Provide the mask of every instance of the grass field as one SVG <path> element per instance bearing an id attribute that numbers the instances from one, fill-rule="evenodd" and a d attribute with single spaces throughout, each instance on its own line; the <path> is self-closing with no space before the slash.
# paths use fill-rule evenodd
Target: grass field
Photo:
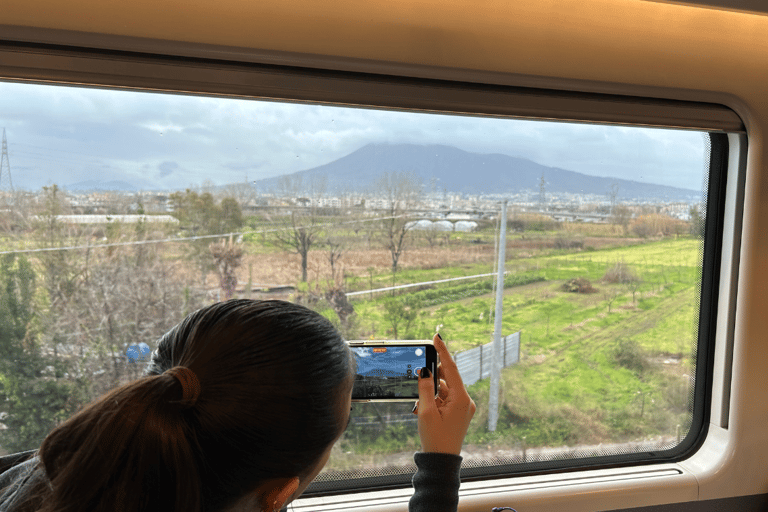
<path id="1" fill-rule="evenodd" d="M 511 233 L 508 240 L 502 326 L 503 334 L 521 331 L 521 362 L 502 371 L 499 419 L 496 432 L 487 431 L 489 381 L 480 381 L 468 389 L 478 407 L 465 445 L 493 449 L 594 445 L 684 435 L 690 424 L 689 397 L 695 352 L 701 256 L 699 239 L 681 237 L 652 241 L 628 238 L 615 226 L 564 226 L 558 231 Z M 454 354 L 492 341 L 495 276 L 478 279 L 412 288 L 394 295 L 386 293 L 357 296 L 352 302 L 356 312 L 345 333 L 350 338 L 393 339 L 393 316 L 399 315 L 398 338 L 423 340 L 439 330 Z M 448 235 L 436 243 L 415 237 L 401 259 L 399 271 L 392 274 L 390 257 L 379 241 L 356 239 L 351 231 L 340 265 L 347 292 L 493 272 L 495 253 L 492 229 L 477 233 Z M 390 419 L 410 412 L 411 404 L 380 404 L 376 407 L 356 406 L 355 416 L 377 419 L 382 429 L 349 427 L 328 468 L 358 467 L 420 445 L 413 422 L 389 423 Z M 244 240 L 245 255 L 236 275 L 240 283 L 296 285 L 300 257 L 271 244 L 259 235 Z M 329 266 L 322 245 L 309 253 L 309 283 L 296 288 L 300 294 L 316 296 L 311 305 L 338 324 L 338 316 L 323 299 L 323 288 L 329 281 Z M 189 247 L 181 243 L 162 244 L 162 258 L 184 267 L 177 272 L 198 287 L 216 290 L 218 284 L 212 272 L 204 281 L 189 258 Z M 104 232 L 105 241 L 133 240 L 134 226 L 121 226 Z M 574 293 L 562 290 L 564 282 L 577 278 L 589 279 L 593 293 Z M 18 240 L 3 238 L 0 247 L 17 247 Z M 388 307 L 393 301 L 403 303 L 399 313 Z M 620 279 L 608 279 L 619 267 L 624 270 Z M 95 258 L 109 258 L 109 251 L 102 249 Z M 82 238 L 74 237 L 61 243 L 79 243 Z M 156 238 L 176 235 L 159 231 Z M 29 241 L 30 248 L 43 243 Z"/>
<path id="2" fill-rule="evenodd" d="M 480 381 L 468 389 L 478 408 L 467 437 L 466 445 L 498 448 L 585 445 L 684 435 L 690 425 L 689 396 L 695 351 L 698 305 L 700 240 L 679 238 L 630 246 L 566 254 L 553 252 L 545 256 L 509 259 L 506 267 L 514 272 L 505 289 L 503 308 L 503 334 L 522 330 L 521 362 L 502 371 L 500 410 L 497 431 L 487 430 L 489 381 Z M 489 288 L 472 282 L 411 293 L 411 301 L 426 293 L 446 299 L 420 308 L 405 338 L 429 338 L 437 326 L 452 352 L 466 350 L 491 341 L 494 298 Z M 397 446 L 419 444 L 415 427 L 398 426 L 390 433 L 381 433 L 368 440 L 352 432 L 345 445 L 350 454 L 388 453 Z M 385 339 L 391 336 L 384 305 L 390 296 L 354 302 L 362 336 Z M 411 279 L 431 279 L 477 269 L 460 267 L 456 269 L 420 270 L 404 273 Z M 597 291 L 586 294 L 561 291 L 564 281 L 578 277 L 588 278 Z M 602 280 L 620 261 L 633 279 L 625 283 Z M 385 409 L 401 414 L 407 407 Z M 408 293 L 393 299 L 408 300 Z M 360 414 L 372 414 L 361 409 Z"/>

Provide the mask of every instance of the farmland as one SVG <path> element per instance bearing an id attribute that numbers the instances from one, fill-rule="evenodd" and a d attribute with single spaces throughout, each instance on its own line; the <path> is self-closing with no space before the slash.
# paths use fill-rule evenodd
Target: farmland
<path id="1" fill-rule="evenodd" d="M 576 447 L 654 439 L 671 445 L 684 436 L 690 424 L 688 405 L 695 350 L 699 273 L 700 241 L 689 237 L 577 252 L 552 251 L 535 257 L 507 259 L 507 269 L 512 271 L 504 288 L 503 333 L 522 331 L 521 363 L 502 371 L 499 423 L 496 432 L 487 431 L 489 381 L 480 381 L 468 389 L 478 407 L 467 438 L 466 454 L 490 449 L 504 451 L 512 460 L 541 447 Z M 438 327 L 452 352 L 463 351 L 491 340 L 494 299 L 489 289 L 473 282 L 433 290 L 413 292 L 398 298 L 419 309 L 405 338 L 426 339 Z M 402 451 L 397 446 L 419 446 L 414 424 L 397 426 L 372 434 L 351 428 L 330 465 L 342 469 L 362 457 Z M 384 304 L 398 297 L 376 297 L 354 302 L 364 337 L 385 338 L 391 336 Z M 562 291 L 564 282 L 581 277 L 593 283 L 591 294 Z M 410 405 L 378 405 L 378 414 L 400 415 L 409 412 Z M 436 271 L 414 271 L 412 278 L 425 280 L 452 274 L 449 268 Z M 359 405 L 361 415 L 371 414 L 369 405 Z M 433 302 L 419 308 L 429 297 Z M 481 270 L 472 266 L 465 271 Z"/>
<path id="2" fill-rule="evenodd" d="M 85 249 L 44 252 L 7 260 L 9 273 L 40 283 L 27 307 L 35 312 L 34 332 L 44 357 L 55 357 L 54 367 L 65 407 L 50 411 L 52 424 L 106 390 L 137 377 L 141 369 L 123 358 L 126 345 L 138 339 L 151 343 L 194 308 L 228 297 L 279 298 L 303 303 L 331 319 L 348 339 L 426 339 L 439 330 L 454 354 L 492 341 L 495 276 L 432 284 L 417 283 L 493 273 L 496 250 L 493 223 L 481 222 L 476 232 L 431 234 L 409 231 L 395 269 L 392 254 L 384 246 L 381 226 L 368 222 L 361 227 L 330 215 L 314 230 L 315 242 L 303 263 L 301 254 L 268 234 L 272 225 L 262 218 L 238 218 L 231 226 L 244 226 L 242 239 L 209 239 L 132 245 L 137 241 L 180 237 L 179 227 L 111 224 L 101 228 L 75 228 L 52 224 L 26 232 L 25 247 L 80 247 Z M 489 382 L 481 380 L 468 389 L 478 408 L 465 442 L 466 457 L 494 452 L 519 462 L 539 450 L 569 450 L 601 445 L 644 442 L 674 444 L 690 428 L 689 399 L 694 363 L 700 275 L 700 238 L 671 234 L 642 238 L 619 226 L 557 223 L 530 218 L 516 221 L 520 227 L 508 236 L 502 324 L 504 334 L 521 331 L 521 361 L 502 372 L 498 428 L 487 430 Z M 355 405 L 352 424 L 334 450 L 327 472 L 398 463 L 420 445 L 410 404 Z M 44 435 L 46 425 L 17 441 L 22 448 Z M 20 246 L 19 235 L 8 232 L 1 242 L 6 250 Z M 370 291 L 405 284 L 419 284 L 402 290 Z M 234 227 L 210 226 L 214 234 Z M 306 282 L 299 278 L 306 263 Z"/>

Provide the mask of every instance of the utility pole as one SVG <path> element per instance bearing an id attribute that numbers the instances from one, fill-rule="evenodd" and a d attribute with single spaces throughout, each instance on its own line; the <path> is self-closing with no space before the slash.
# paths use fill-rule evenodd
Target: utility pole
<path id="1" fill-rule="evenodd" d="M 3 128 L 2 145 L 2 152 L 0 158 L 0 191 L 4 191 L 12 195 L 13 191 L 8 151 L 5 127 Z"/>
<path id="2" fill-rule="evenodd" d="M 489 407 L 488 430 L 495 431 L 498 419 L 501 365 L 502 359 L 502 309 L 504 293 L 505 259 L 505 255 L 507 220 L 507 200 L 502 201 L 499 230 L 498 267 L 497 283 L 493 348 L 493 355 L 491 367 L 491 378 L 489 398 Z"/>

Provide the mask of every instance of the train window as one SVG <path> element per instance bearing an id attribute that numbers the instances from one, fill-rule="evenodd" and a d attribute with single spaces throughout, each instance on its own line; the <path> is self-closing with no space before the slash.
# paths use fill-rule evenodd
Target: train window
<path id="1" fill-rule="evenodd" d="M 7 452 L 36 448 L 52 426 L 98 395 L 138 376 L 158 337 L 196 307 L 233 297 L 278 298 L 299 302 L 324 314 L 350 339 L 425 339 L 439 329 L 454 355 L 478 409 L 465 442 L 463 474 L 466 478 L 680 458 L 697 446 L 706 424 L 711 323 L 707 320 L 715 302 L 725 135 L 701 130 L 549 121 L 491 116 L 22 83 L 2 82 L 0 88 L 3 136 L 0 175 L 0 380 L 0 446 Z M 309 493 L 407 485 L 414 470 L 412 455 L 419 447 L 413 403 L 381 402 L 355 405 L 352 421 Z M 394 395 L 400 391 L 384 376 L 369 384 Z M 494 356 L 494 335 L 501 349 Z"/>

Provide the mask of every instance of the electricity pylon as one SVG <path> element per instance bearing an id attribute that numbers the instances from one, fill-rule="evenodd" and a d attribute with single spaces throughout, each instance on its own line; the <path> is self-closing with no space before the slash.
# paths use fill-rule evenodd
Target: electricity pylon
<path id="1" fill-rule="evenodd" d="M 5 127 L 3 128 L 2 145 L 2 153 L 0 157 L 0 191 L 8 194 L 12 194 L 13 190 L 7 143 Z"/>

